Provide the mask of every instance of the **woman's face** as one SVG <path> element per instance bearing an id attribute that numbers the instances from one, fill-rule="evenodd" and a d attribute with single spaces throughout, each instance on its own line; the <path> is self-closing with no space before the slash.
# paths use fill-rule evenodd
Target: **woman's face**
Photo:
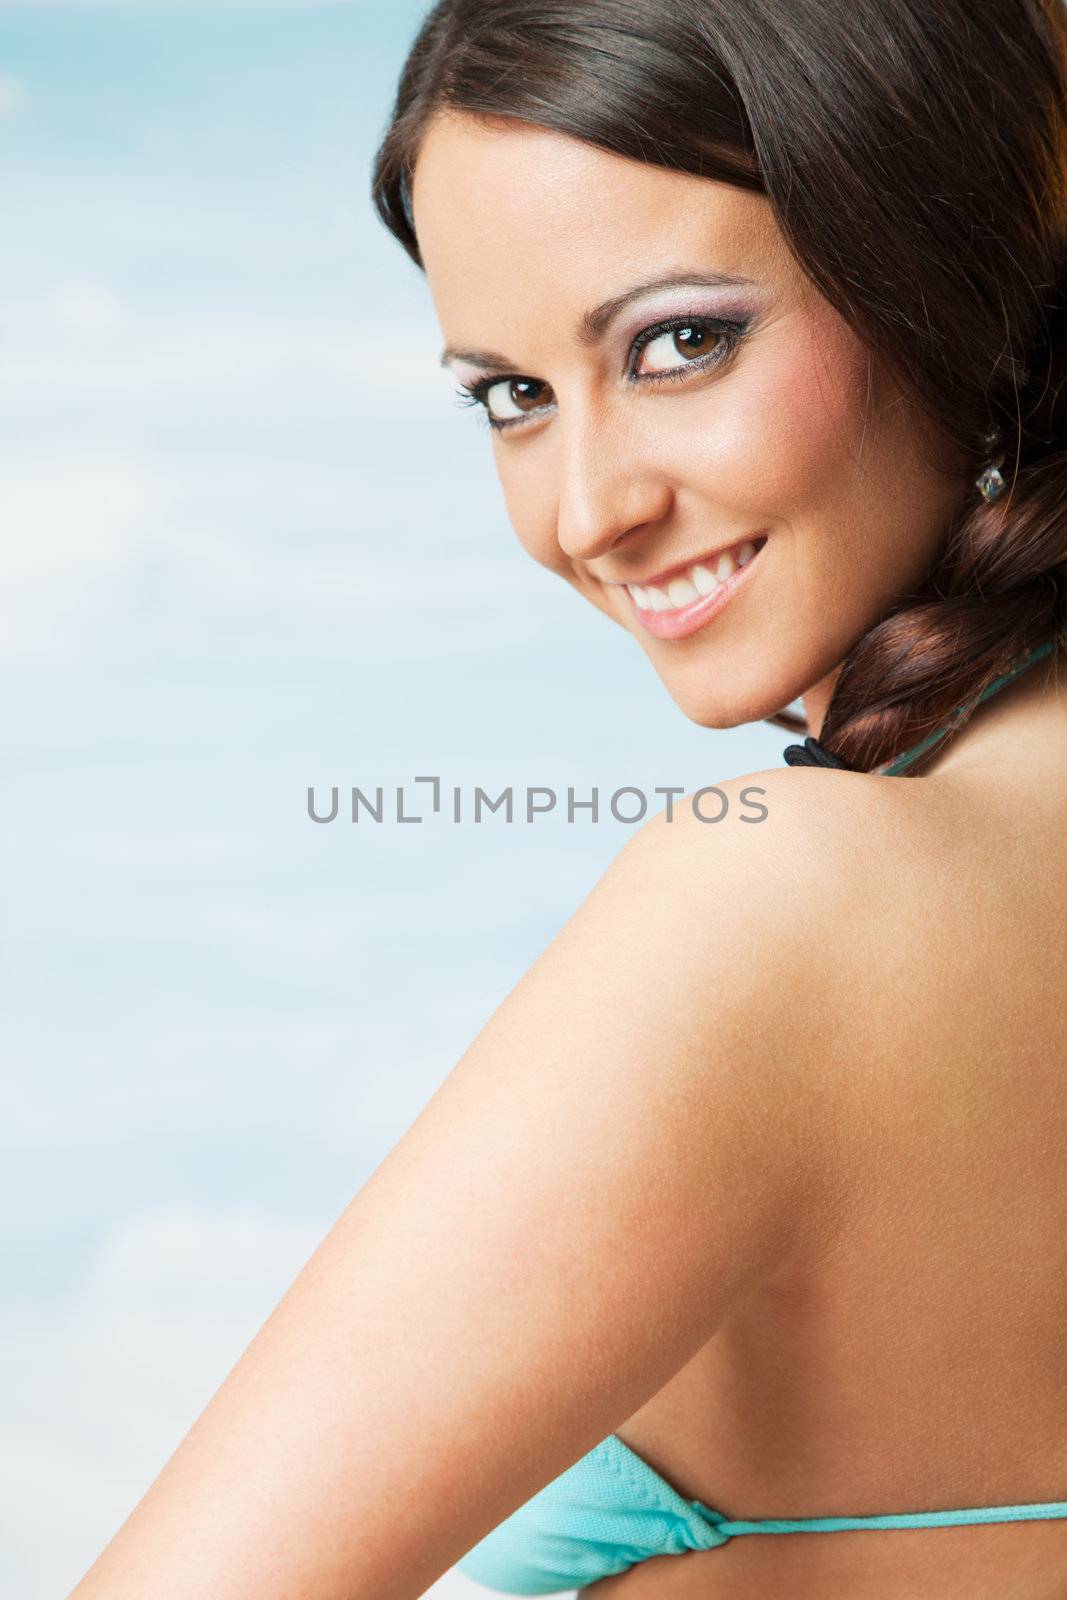
<path id="1" fill-rule="evenodd" d="M 453 374 L 484 404 L 509 515 L 524 548 L 637 638 L 682 712 L 704 726 L 725 727 L 769 715 L 802 694 L 819 719 L 841 658 L 890 602 L 921 580 L 964 488 L 930 461 L 931 428 L 874 371 L 866 348 L 810 283 L 786 247 L 766 198 L 728 185 L 636 162 L 534 126 L 446 114 L 431 122 L 417 160 L 412 197 L 415 228 Z"/>

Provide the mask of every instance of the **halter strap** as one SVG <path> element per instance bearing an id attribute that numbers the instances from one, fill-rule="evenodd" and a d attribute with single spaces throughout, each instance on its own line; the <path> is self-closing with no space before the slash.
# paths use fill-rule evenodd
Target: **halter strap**
<path id="1" fill-rule="evenodd" d="M 1053 650 L 1057 641 L 1054 636 L 1045 640 L 1015 660 L 1006 671 L 995 679 L 975 698 L 958 706 L 946 723 L 908 750 L 870 770 L 873 775 L 899 775 L 934 745 L 959 728 L 973 713 L 981 703 L 996 693 Z M 804 765 L 853 770 L 846 761 L 827 749 L 814 737 L 808 735 L 801 744 L 788 745 L 783 752 L 785 762 L 792 766 Z"/>

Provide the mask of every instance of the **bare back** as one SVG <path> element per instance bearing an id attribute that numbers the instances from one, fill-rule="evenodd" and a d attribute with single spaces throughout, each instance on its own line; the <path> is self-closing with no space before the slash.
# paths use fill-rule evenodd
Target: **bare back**
<path id="1" fill-rule="evenodd" d="M 861 1515 L 1067 1500 L 1067 1039 L 1063 1028 L 1067 908 L 1067 695 L 1030 687 L 989 721 L 956 759 L 922 780 L 878 779 L 877 827 L 857 828 L 852 913 L 827 932 L 826 1026 L 795 1039 L 841 1113 L 837 1141 L 847 1199 L 840 1227 L 749 1298 L 694 1360 L 617 1432 L 682 1494 L 744 1519 Z M 1067 1522 L 1061 1521 L 736 1539 L 720 1550 L 654 1559 L 584 1591 L 605 1600 L 907 1600 L 1044 1600 L 1067 1593 Z"/>

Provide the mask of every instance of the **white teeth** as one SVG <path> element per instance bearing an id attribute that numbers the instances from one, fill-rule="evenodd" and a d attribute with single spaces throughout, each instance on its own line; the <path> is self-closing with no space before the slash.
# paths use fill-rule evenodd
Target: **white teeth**
<path id="1" fill-rule="evenodd" d="M 749 562 L 756 553 L 754 542 L 746 541 L 736 550 L 736 555 L 726 551 L 719 557 L 714 570 L 701 563 L 694 564 L 686 573 L 680 574 L 668 582 L 665 589 L 650 585 L 626 584 L 638 608 L 660 612 L 681 608 L 704 596 L 711 594 L 737 570 Z"/>
<path id="2" fill-rule="evenodd" d="M 672 607 L 681 607 L 699 598 L 699 593 L 694 584 L 685 576 L 672 580 L 667 587 L 667 594 Z"/>

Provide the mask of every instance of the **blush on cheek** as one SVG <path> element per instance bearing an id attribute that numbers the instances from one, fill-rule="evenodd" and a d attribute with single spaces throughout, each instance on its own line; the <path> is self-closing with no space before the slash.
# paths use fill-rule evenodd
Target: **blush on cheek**
<path id="1" fill-rule="evenodd" d="M 734 389 L 722 436 L 726 458 L 745 463 L 745 473 L 759 502 L 773 517 L 787 519 L 854 487 L 856 464 L 868 406 L 868 353 L 846 328 L 847 338 L 819 324 L 791 324 L 789 330 L 761 362 L 754 362 Z"/>

